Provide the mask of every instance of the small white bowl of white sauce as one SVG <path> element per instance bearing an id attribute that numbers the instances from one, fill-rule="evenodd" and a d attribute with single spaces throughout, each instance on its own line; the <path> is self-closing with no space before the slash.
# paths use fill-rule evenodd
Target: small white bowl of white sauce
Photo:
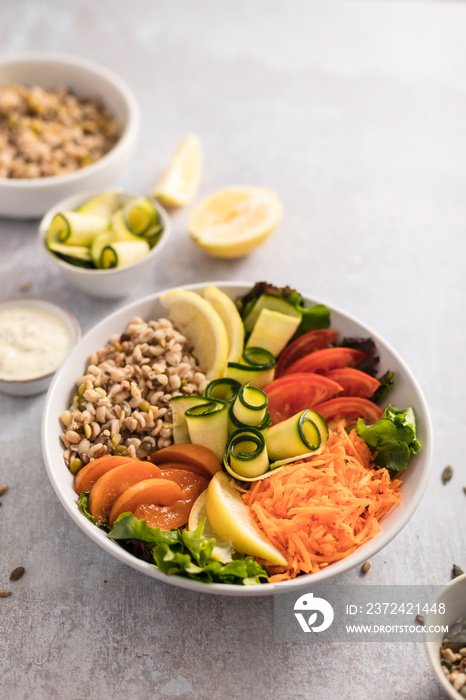
<path id="1" fill-rule="evenodd" d="M 55 372 L 79 339 L 81 334 L 78 321 L 68 310 L 52 302 L 37 298 L 13 298 L 0 301 L 0 391 L 6 394 L 18 396 L 29 396 L 39 394 L 46 391 Z"/>

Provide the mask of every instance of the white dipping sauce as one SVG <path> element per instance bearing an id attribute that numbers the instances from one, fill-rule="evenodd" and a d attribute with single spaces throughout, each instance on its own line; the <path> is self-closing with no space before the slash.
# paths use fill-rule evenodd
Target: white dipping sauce
<path id="1" fill-rule="evenodd" d="M 56 370 L 68 353 L 72 344 L 72 338 L 69 328 L 63 320 L 51 312 L 38 307 L 19 304 L 0 309 L 0 379 L 9 380 L 27 380 L 48 374 Z"/>

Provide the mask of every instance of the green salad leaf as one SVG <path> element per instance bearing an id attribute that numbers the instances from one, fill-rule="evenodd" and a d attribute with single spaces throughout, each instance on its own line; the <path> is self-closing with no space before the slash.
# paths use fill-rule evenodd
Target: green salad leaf
<path id="1" fill-rule="evenodd" d="M 81 513 L 91 522 L 95 525 L 100 528 L 108 531 L 108 527 L 105 523 L 101 523 L 96 520 L 94 516 L 90 513 L 89 508 L 89 491 L 83 492 L 79 495 L 77 502 L 78 507 Z"/>
<path id="2" fill-rule="evenodd" d="M 277 296 L 284 299 L 293 305 L 302 315 L 302 320 L 292 340 L 310 330 L 326 328 L 330 327 L 330 314 L 329 310 L 325 305 L 317 304 L 308 308 L 304 308 L 302 296 L 294 289 L 288 286 L 282 287 L 278 287 L 270 283 L 264 282 L 258 282 L 254 286 L 247 294 L 237 300 L 236 304 L 242 318 L 246 318 L 259 297 L 265 294 Z"/>
<path id="3" fill-rule="evenodd" d="M 410 407 L 403 409 L 398 409 L 390 405 L 385 410 L 381 419 L 372 425 L 366 426 L 361 418 L 358 419 L 356 427 L 357 434 L 363 439 L 372 451 L 376 451 L 377 455 L 374 461 L 378 466 L 387 468 L 392 478 L 407 467 L 412 454 L 419 452 L 421 445 L 416 436 L 416 426 L 414 410 Z"/>
<path id="4" fill-rule="evenodd" d="M 256 586 L 268 578 L 266 571 L 251 557 L 239 558 L 224 564 L 212 558 L 212 551 L 217 543 L 215 538 L 206 539 L 202 535 L 205 519 L 199 525 L 195 531 L 176 529 L 165 531 L 149 526 L 146 521 L 136 519 L 132 513 L 124 513 L 118 517 L 107 537 L 116 540 L 137 540 L 143 543 L 146 548 L 152 551 L 154 562 L 162 572 L 168 575 L 176 574 L 207 583 L 217 582 Z"/>

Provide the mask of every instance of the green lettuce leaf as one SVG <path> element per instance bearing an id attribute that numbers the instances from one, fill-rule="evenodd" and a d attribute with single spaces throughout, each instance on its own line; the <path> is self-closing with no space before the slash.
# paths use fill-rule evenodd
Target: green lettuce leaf
<path id="1" fill-rule="evenodd" d="M 391 478 L 405 469 L 408 465 L 411 455 L 419 452 L 421 446 L 419 441 L 416 437 L 416 426 L 414 410 L 410 407 L 403 409 L 398 409 L 390 405 L 385 410 L 381 419 L 372 425 L 366 426 L 361 418 L 358 419 L 356 427 L 357 434 L 363 439 L 372 451 L 377 452 L 375 462 L 378 466 L 388 468 Z"/>
<path id="2" fill-rule="evenodd" d="M 202 536 L 205 520 L 201 522 L 195 531 L 177 529 L 166 531 L 151 527 L 143 520 L 137 520 L 132 513 L 123 513 L 115 522 L 113 527 L 108 534 L 109 538 L 116 540 L 137 540 L 142 542 L 146 548 L 152 550 L 154 561 L 160 570 L 168 575 L 179 575 L 208 583 L 217 582 L 247 585 L 257 585 L 268 578 L 266 571 L 251 557 L 239 558 L 224 564 L 210 557 L 217 542 L 215 538 L 206 539 Z"/>
<path id="3" fill-rule="evenodd" d="M 108 530 L 108 526 L 104 523 L 98 522 L 92 515 L 89 510 L 89 491 L 87 492 L 82 492 L 79 496 L 77 502 L 78 507 L 82 514 L 91 522 L 98 527 L 104 530 Z"/>

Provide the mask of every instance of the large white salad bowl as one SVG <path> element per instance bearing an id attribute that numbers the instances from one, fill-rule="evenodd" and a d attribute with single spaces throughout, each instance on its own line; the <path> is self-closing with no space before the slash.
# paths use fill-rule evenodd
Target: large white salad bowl
<path id="1" fill-rule="evenodd" d="M 112 335 L 123 332 L 127 323 L 136 315 L 147 319 L 161 317 L 166 313 L 159 301 L 159 293 L 134 302 L 118 310 L 100 322 L 83 337 L 57 372 L 46 398 L 42 424 L 42 449 L 48 475 L 55 491 L 69 516 L 89 537 L 109 554 L 126 564 L 158 580 L 194 591 L 226 595 L 251 596 L 274 594 L 278 587 L 283 588 L 287 583 L 246 586 L 216 583 L 206 584 L 178 576 L 167 576 L 155 566 L 136 558 L 110 539 L 82 515 L 76 504 L 77 497 L 73 487 L 73 478 L 63 462 L 63 450 L 59 437 L 60 431 L 59 416 L 68 406 L 76 378 L 81 376 L 91 353 L 104 345 Z M 416 380 L 401 358 L 372 330 L 341 310 L 327 304 L 331 314 L 331 327 L 344 336 L 373 337 L 380 358 L 379 375 L 390 369 L 396 373 L 396 385 L 387 401 L 398 408 L 413 407 L 416 415 L 418 437 L 422 445 L 421 451 L 411 459 L 409 467 L 403 475 L 401 504 L 389 512 L 381 522 L 381 530 L 376 537 L 339 562 L 333 563 L 316 574 L 303 575 L 289 583 L 294 587 L 322 583 L 360 565 L 389 543 L 402 529 L 413 515 L 420 502 L 428 482 L 432 450 L 432 434 L 427 406 Z M 183 288 L 201 291 L 206 284 L 214 284 L 234 298 L 245 294 L 254 283 L 205 282 Z M 319 299 L 304 297 L 306 306 L 326 302 Z"/>

